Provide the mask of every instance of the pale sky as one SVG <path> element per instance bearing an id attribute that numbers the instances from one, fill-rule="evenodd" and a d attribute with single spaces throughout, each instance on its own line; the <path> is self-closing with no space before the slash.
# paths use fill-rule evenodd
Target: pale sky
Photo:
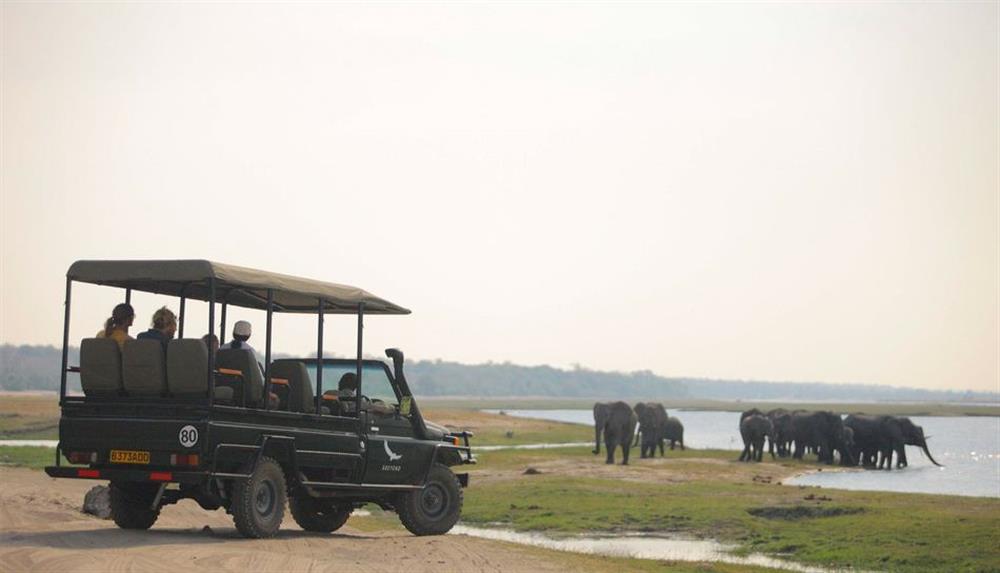
<path id="1" fill-rule="evenodd" d="M 870 383 L 917 387 L 1000 391 L 998 246 L 1000 10 L 997 3 L 648 4 L 361 4 L 2 3 L 2 176 L 0 192 L 0 341 L 53 345 L 61 342 L 63 276 L 76 259 L 203 258 L 358 286 L 414 310 L 412 316 L 369 319 L 366 349 L 400 346 L 410 357 L 651 371 L 668 376 Z M 74 291 L 72 342 L 96 332 L 122 292 L 83 285 Z M 316 349 L 313 317 L 278 317 L 274 348 L 298 354 Z M 329 319 L 326 351 L 353 352 L 353 321 Z M 139 333 L 157 305 L 177 301 L 134 295 Z M 198 336 L 206 330 L 205 304 L 191 303 L 186 333 Z M 250 342 L 263 349 L 263 312 L 243 312 L 259 329 Z"/>

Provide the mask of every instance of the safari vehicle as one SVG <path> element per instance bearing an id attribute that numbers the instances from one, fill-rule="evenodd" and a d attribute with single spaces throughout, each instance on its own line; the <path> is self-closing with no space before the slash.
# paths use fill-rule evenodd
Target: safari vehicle
<path id="1" fill-rule="evenodd" d="M 356 507 L 369 502 L 397 513 L 406 529 L 417 535 L 444 534 L 459 519 L 468 473 L 454 473 L 452 467 L 475 463 L 467 432 L 454 433 L 424 420 L 404 376 L 402 351 L 385 350 L 392 363 L 363 358 L 364 315 L 402 315 L 411 311 L 356 288 L 200 260 L 156 261 L 77 261 L 67 272 L 60 398 L 61 415 L 55 465 L 45 468 L 50 477 L 109 480 L 112 517 L 121 529 L 147 529 L 154 524 L 163 506 L 190 498 L 206 510 L 227 509 L 241 534 L 254 539 L 276 535 L 284 516 L 286 502 L 295 521 L 306 531 L 331 532 L 342 526 Z M 136 291 L 179 297 L 178 336 L 165 347 L 157 340 L 127 340 L 121 350 L 112 338 L 83 339 L 78 366 L 68 364 L 71 290 L 75 281 L 124 289 L 126 303 Z M 219 334 L 225 334 L 227 307 L 234 306 L 266 311 L 264 365 L 260 366 L 245 349 L 212 350 L 199 338 L 184 337 L 185 301 L 207 301 L 209 334 L 216 334 L 216 305 L 220 305 Z M 314 314 L 318 324 L 316 358 L 272 360 L 272 317 L 274 312 Z M 323 330 L 325 315 L 357 316 L 356 358 L 324 359 Z M 324 391 L 324 385 L 350 378 L 356 379 L 356 390 Z M 79 374 L 83 395 L 67 395 L 67 375 Z"/>

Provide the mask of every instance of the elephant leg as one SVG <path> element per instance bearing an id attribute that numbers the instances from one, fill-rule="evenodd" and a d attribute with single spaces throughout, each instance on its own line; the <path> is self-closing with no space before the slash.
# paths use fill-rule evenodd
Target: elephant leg
<path id="1" fill-rule="evenodd" d="M 686 450 L 685 449 L 685 446 L 682 438 L 680 441 L 680 446 L 682 451 Z"/>
<path id="2" fill-rule="evenodd" d="M 595 447 L 591 452 L 596 455 L 600 454 L 600 449 L 601 431 L 599 427 L 595 426 Z"/>
<path id="3" fill-rule="evenodd" d="M 605 434 L 606 463 L 607 464 L 614 464 L 614 460 L 615 450 L 616 445 L 611 437 L 606 433 Z"/>
<path id="4" fill-rule="evenodd" d="M 622 465 L 628 465 L 629 457 L 629 447 L 630 441 L 625 441 L 622 445 L 623 454 L 623 458 Z"/>
<path id="5" fill-rule="evenodd" d="M 660 439 L 658 443 L 659 448 L 661 457 L 665 456 L 665 454 L 664 450 L 665 444 L 663 439 Z"/>

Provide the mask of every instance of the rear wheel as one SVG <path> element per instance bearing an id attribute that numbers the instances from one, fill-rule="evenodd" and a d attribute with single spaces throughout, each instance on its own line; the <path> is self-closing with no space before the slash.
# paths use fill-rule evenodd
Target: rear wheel
<path id="1" fill-rule="evenodd" d="M 441 464 L 435 464 L 431 469 L 426 484 L 422 489 L 401 494 L 397 508 L 397 512 L 403 525 L 414 535 L 440 535 L 448 532 L 459 519 L 463 502 L 463 494 L 459 481 L 450 468 Z"/>
<path id="2" fill-rule="evenodd" d="M 279 464 L 272 459 L 267 457 L 261 458 L 250 479 L 234 484 L 231 508 L 235 525 L 242 535 L 249 538 L 263 538 L 275 536 L 284 517 L 284 509 L 287 495 L 284 474 Z"/>
<path id="3" fill-rule="evenodd" d="M 156 484 L 137 483 L 133 484 L 121 484 L 111 483 L 110 488 L 110 505 L 112 519 L 118 527 L 125 529 L 145 530 L 150 528 L 158 518 L 159 508 L 151 509 L 152 503 L 160 486 Z"/>
<path id="4" fill-rule="evenodd" d="M 304 496 L 289 499 L 289 509 L 296 522 L 304 531 L 329 533 L 337 530 L 345 524 L 352 512 L 353 508 L 350 504 L 340 503 L 324 499 L 320 499 Z"/>

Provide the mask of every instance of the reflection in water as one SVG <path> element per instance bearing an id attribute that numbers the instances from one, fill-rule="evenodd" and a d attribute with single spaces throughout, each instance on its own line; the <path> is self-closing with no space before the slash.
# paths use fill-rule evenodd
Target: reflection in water
<path id="1" fill-rule="evenodd" d="M 918 448 L 907 447 L 909 466 L 902 470 L 881 471 L 875 470 L 828 471 L 812 473 L 788 480 L 788 484 L 820 486 L 847 489 L 1000 497 L 1000 417 L 910 417 L 914 422 L 924 428 L 932 455 L 946 467 L 939 468 L 930 463 Z M 739 414 L 734 412 L 669 410 L 669 414 L 679 418 L 685 426 L 685 445 L 695 448 L 739 450 L 743 447 L 737 431 Z M 506 410 L 507 415 L 593 425 L 592 410 Z"/>
<path id="2" fill-rule="evenodd" d="M 603 536 L 576 536 L 561 538 L 553 538 L 537 533 L 525 533 L 504 529 L 493 529 L 456 525 L 450 533 L 494 540 L 498 540 L 568 552 L 626 558 L 697 562 L 720 562 L 773 568 L 793 571 L 825 573 L 830 570 L 807 566 L 758 554 L 736 556 L 729 552 L 736 547 L 709 540 L 695 540 L 657 537 L 645 535 Z"/>

